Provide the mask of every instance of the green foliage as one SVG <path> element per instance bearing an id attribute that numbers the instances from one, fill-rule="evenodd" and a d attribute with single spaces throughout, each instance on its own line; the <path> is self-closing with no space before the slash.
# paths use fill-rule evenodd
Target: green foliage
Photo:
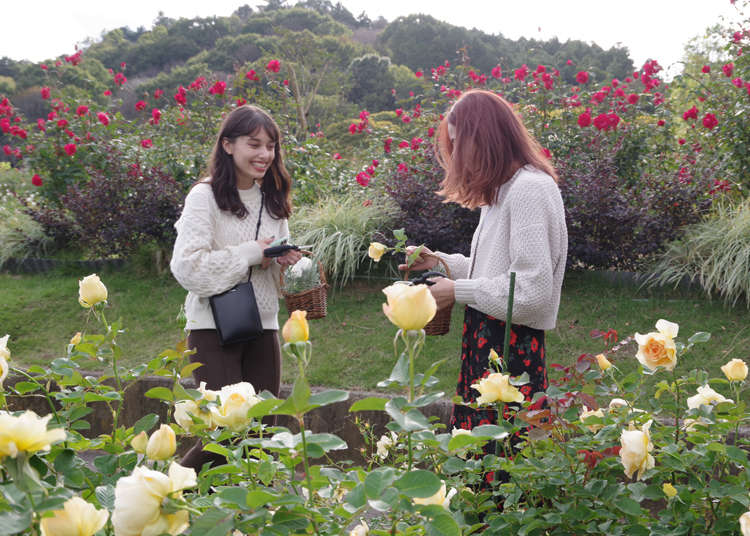
<path id="1" fill-rule="evenodd" d="M 382 57 L 375 54 L 368 54 L 352 60 L 349 66 L 352 78 L 352 86 L 347 96 L 349 100 L 356 103 L 362 108 L 374 112 L 393 108 L 395 101 L 391 92 L 395 85 L 395 78 L 391 72 L 391 65 L 389 57 Z"/>
<path id="2" fill-rule="evenodd" d="M 4 193 L 0 191 L 0 267 L 10 259 L 22 260 L 30 256 L 41 256 L 50 244 L 51 240 L 44 232 L 44 228 L 31 217 L 27 212 L 26 206 L 12 193 Z"/>
<path id="3" fill-rule="evenodd" d="M 362 195 L 354 192 L 326 197 L 314 204 L 300 207 L 290 221 L 291 232 L 298 244 L 312 245 L 313 258 L 322 262 L 331 283 L 343 285 L 350 281 L 365 258 L 373 233 L 386 229 L 393 220 L 395 209 L 386 199 L 372 199 L 370 203 L 364 203 L 365 199 Z"/>
<path id="4" fill-rule="evenodd" d="M 654 272 L 650 279 L 652 285 L 677 285 L 686 279 L 699 282 L 710 297 L 715 292 L 728 304 L 734 305 L 743 297 L 750 308 L 750 199 L 746 198 L 742 202 L 733 203 L 729 201 L 719 204 L 714 212 L 702 221 L 685 227 L 682 239 L 671 242 L 652 267 Z"/>

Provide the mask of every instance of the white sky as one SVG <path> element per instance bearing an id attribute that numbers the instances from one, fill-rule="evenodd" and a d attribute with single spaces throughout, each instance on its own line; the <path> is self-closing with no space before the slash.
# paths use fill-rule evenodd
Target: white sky
<path id="1" fill-rule="evenodd" d="M 722 15 L 735 22 L 740 19 L 729 0 L 630 0 L 618 2 L 607 0 L 340 0 L 356 17 L 364 10 L 372 20 L 382 15 L 390 21 L 401 15 L 424 13 L 456 25 L 473 28 L 515 39 L 519 37 L 546 39 L 556 36 L 561 40 L 574 39 L 595 43 L 606 49 L 618 43 L 627 47 L 636 67 L 650 57 L 657 59 L 665 68 L 681 59 L 684 44 L 692 37 L 703 34 L 707 26 L 719 22 Z M 74 44 L 90 37 L 99 37 L 102 31 L 124 26 L 150 28 L 159 11 L 172 18 L 203 16 L 228 16 L 241 4 L 258 5 L 258 0 L 130 0 L 110 2 L 100 0 L 74 0 L 51 10 L 42 3 L 29 0 L 13 0 L 2 8 L 4 22 L 0 37 L 0 56 L 39 61 L 74 52 Z"/>

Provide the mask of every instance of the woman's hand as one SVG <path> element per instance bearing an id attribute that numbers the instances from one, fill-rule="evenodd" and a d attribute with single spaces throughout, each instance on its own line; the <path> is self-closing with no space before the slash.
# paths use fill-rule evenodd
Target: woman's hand
<path id="1" fill-rule="evenodd" d="M 262 251 L 263 251 L 270 246 L 274 239 L 273 235 L 273 237 L 256 240 L 256 242 Z M 266 270 L 273 260 L 273 259 L 264 256 L 261 262 L 261 268 Z"/>
<path id="2" fill-rule="evenodd" d="M 291 249 L 285 253 L 281 256 L 276 258 L 277 263 L 283 267 L 291 266 L 297 263 L 301 259 L 303 254 L 299 250 Z"/>
<path id="3" fill-rule="evenodd" d="M 413 270 L 430 270 L 436 266 L 438 261 L 437 258 L 431 250 L 426 247 L 422 246 L 419 256 L 414 261 L 411 265 L 401 264 L 397 267 L 400 271 Z M 406 257 L 408 263 L 408 259 L 419 246 L 406 246 Z"/>
<path id="4" fill-rule="evenodd" d="M 454 288 L 455 284 L 453 280 L 443 277 L 434 277 L 427 280 L 434 282 L 434 284 L 429 286 L 428 287 L 436 302 L 438 311 L 439 310 L 450 307 L 455 303 L 455 295 Z"/>

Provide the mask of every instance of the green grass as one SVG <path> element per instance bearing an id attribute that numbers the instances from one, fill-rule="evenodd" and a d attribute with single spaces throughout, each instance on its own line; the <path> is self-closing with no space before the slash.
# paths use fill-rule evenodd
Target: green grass
<path id="1" fill-rule="evenodd" d="M 599 274 L 572 272 L 566 275 L 557 328 L 546 333 L 548 363 L 573 364 L 581 353 L 597 353 L 605 349 L 604 341 L 590 337 L 592 330 L 617 329 L 621 340 L 635 333 L 653 331 L 655 321 L 662 317 L 680 325 L 680 340 L 685 340 L 696 331 L 712 332 L 712 341 L 694 347 L 677 366 L 680 374 L 694 368 L 707 368 L 715 376 L 720 374 L 717 368 L 733 357 L 747 360 L 750 343 L 750 314 L 744 306 L 731 308 L 718 301 L 709 301 L 698 292 L 638 288 L 631 285 L 608 283 Z M 387 280 L 357 280 L 343 289 L 330 292 L 328 317 L 310 322 L 313 355 L 308 374 L 311 384 L 350 389 L 375 389 L 377 382 L 387 377 L 394 363 L 393 340 L 396 331 L 380 310 L 384 297 L 381 291 Z M 0 274 L 0 335 L 10 333 L 9 345 L 15 365 L 45 364 L 64 354 L 67 341 L 75 332 L 86 328 L 87 312 L 77 304 L 77 279 L 88 274 L 72 275 L 56 272 L 40 275 L 20 275 Z M 185 293 L 170 276 L 158 277 L 134 274 L 124 270 L 100 274 L 110 293 L 107 316 L 110 321 L 121 317 L 126 331 L 119 340 L 124 352 L 123 363 L 132 365 L 150 359 L 166 348 L 174 346 L 182 335 L 182 322 L 178 317 Z M 454 307 L 451 331 L 447 335 L 429 337 L 416 369 L 423 370 L 434 361 L 445 358 L 446 362 L 438 372 L 440 388 L 452 393 L 458 372 L 462 308 Z M 625 372 L 635 367 L 635 343 L 629 343 L 609 357 Z M 295 366 L 286 362 L 284 381 L 291 382 Z M 282 302 L 279 319 L 282 324 L 288 317 Z M 99 329 L 92 319 L 87 330 Z"/>

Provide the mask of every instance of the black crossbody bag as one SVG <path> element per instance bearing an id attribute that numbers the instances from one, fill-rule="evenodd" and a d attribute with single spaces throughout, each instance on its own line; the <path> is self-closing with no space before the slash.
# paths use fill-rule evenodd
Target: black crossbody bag
<path id="1" fill-rule="evenodd" d="M 240 283 L 222 293 L 209 297 L 209 301 L 219 339 L 222 346 L 251 341 L 260 336 L 264 332 L 251 281 L 252 265 L 249 270 L 247 282 Z M 255 239 L 257 240 L 261 222 L 261 217 L 264 207 L 264 197 L 261 191 L 261 205 L 256 227 L 256 234 Z"/>

